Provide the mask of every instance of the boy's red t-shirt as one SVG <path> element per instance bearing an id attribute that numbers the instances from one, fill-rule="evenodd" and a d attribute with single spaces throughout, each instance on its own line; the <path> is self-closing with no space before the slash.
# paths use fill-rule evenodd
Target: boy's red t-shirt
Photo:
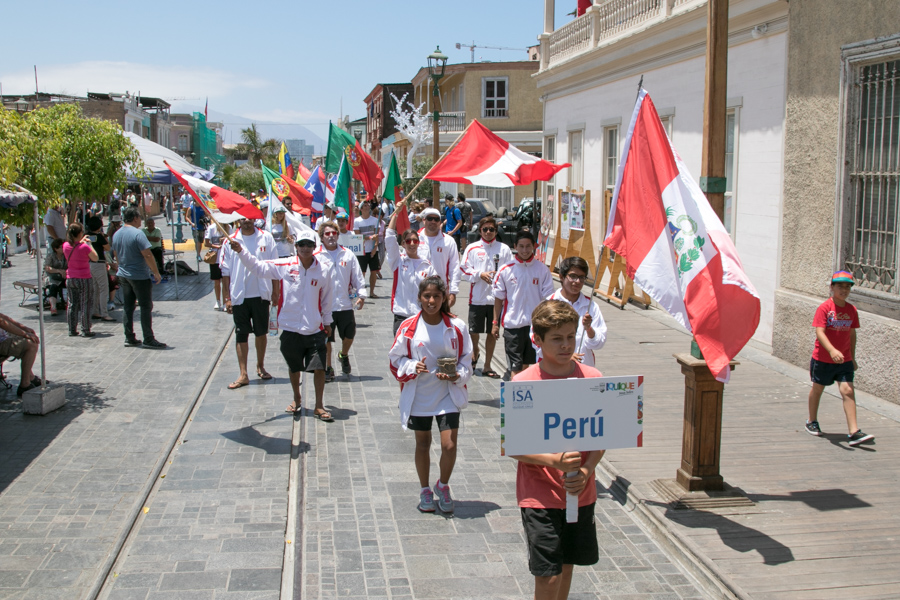
<path id="1" fill-rule="evenodd" d="M 562 509 L 566 508 L 566 493 L 561 481 L 561 471 L 554 468 L 520 462 L 518 464 L 516 487 L 518 505 L 523 508 Z M 602 377 L 601 372 L 594 368 L 576 362 L 573 373 L 564 377 L 558 377 L 550 375 L 541 370 L 539 364 L 532 365 L 514 377 L 515 381 L 547 380 L 577 378 L 591 378 Z M 578 506 L 592 505 L 596 500 L 595 474 L 591 473 L 588 482 L 579 496 Z M 589 453 L 581 452 L 581 465 L 585 462 Z"/>
<path id="2" fill-rule="evenodd" d="M 824 327 L 826 336 L 832 345 L 844 355 L 845 363 L 853 360 L 851 345 L 851 330 L 860 327 L 857 310 L 848 302 L 842 307 L 838 307 L 834 302 L 833 298 L 829 298 L 817 308 L 813 322 L 813 327 Z M 834 363 L 828 351 L 816 339 L 812 358 L 821 362 Z"/>

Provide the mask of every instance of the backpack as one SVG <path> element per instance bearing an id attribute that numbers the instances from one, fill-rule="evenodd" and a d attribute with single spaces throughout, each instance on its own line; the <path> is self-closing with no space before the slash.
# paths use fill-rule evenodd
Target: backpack
<path id="1" fill-rule="evenodd" d="M 192 268 L 183 260 L 177 260 L 178 275 L 197 275 L 197 272 Z M 174 269 L 173 262 L 169 261 L 164 267 L 164 272 L 168 275 L 174 274 Z"/>
<path id="2" fill-rule="evenodd" d="M 470 217 L 472 213 L 472 209 L 468 202 L 463 201 L 456 204 L 457 208 L 459 208 L 464 226 L 467 227 L 469 223 Z"/>

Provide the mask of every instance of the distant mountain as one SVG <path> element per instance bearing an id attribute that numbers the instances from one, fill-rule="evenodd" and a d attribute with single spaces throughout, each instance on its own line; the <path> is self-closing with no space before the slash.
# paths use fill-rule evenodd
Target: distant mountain
<path id="1" fill-rule="evenodd" d="M 282 140 L 289 139 L 301 139 L 314 146 L 316 154 L 325 154 L 327 142 L 308 128 L 302 125 L 275 123 L 250 119 L 240 116 L 213 110 L 209 110 L 208 120 L 214 122 L 223 122 L 225 127 L 223 139 L 225 144 L 233 144 L 241 142 L 241 130 L 255 122 L 263 139 L 273 138 Z M 177 113 L 184 113 L 203 112 L 203 107 L 174 102 L 170 112 Z"/>

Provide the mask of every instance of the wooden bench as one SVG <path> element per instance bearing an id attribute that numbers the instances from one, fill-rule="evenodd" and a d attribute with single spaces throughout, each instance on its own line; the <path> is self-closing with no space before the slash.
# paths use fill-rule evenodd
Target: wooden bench
<path id="1" fill-rule="evenodd" d="M 23 295 L 23 299 L 19 304 L 20 307 L 24 306 L 29 299 L 29 295 L 38 296 L 38 279 L 27 280 L 15 281 L 13 284 L 14 289 L 22 290 Z M 36 298 L 36 302 L 41 299 Z"/>

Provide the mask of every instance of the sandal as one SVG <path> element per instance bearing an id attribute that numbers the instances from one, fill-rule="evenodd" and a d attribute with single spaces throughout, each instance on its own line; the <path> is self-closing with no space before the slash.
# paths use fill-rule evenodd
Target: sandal
<path id="1" fill-rule="evenodd" d="M 333 416 L 327 410 L 321 409 L 316 409 L 313 416 L 321 421 L 326 422 L 333 422 L 334 420 Z"/>
<path id="2" fill-rule="evenodd" d="M 260 379 L 265 380 L 269 380 L 273 379 L 273 376 L 267 372 L 264 368 L 258 368 L 257 370 L 257 374 Z"/>
<path id="3" fill-rule="evenodd" d="M 472 363 L 472 365 L 473 369 L 477 368 L 477 363 L 479 362 L 480 358 L 480 353 L 478 353 L 473 356 Z"/>
<path id="4" fill-rule="evenodd" d="M 491 369 L 487 369 L 489 370 L 483 370 L 482 372 L 482 376 L 484 377 L 488 377 L 494 379 L 500 379 L 501 377 L 498 373 Z"/>
<path id="5" fill-rule="evenodd" d="M 300 414 L 302 411 L 302 406 L 293 402 L 285 408 L 285 412 L 295 414 Z"/>
<path id="6" fill-rule="evenodd" d="M 116 320 L 115 318 L 107 316 L 103 316 L 105 317 L 100 317 L 101 322 L 102 321 L 109 322 L 115 322 Z"/>
<path id="7" fill-rule="evenodd" d="M 245 386 L 249 386 L 249 381 L 243 381 L 237 380 L 227 386 L 229 390 L 235 390 Z"/>

